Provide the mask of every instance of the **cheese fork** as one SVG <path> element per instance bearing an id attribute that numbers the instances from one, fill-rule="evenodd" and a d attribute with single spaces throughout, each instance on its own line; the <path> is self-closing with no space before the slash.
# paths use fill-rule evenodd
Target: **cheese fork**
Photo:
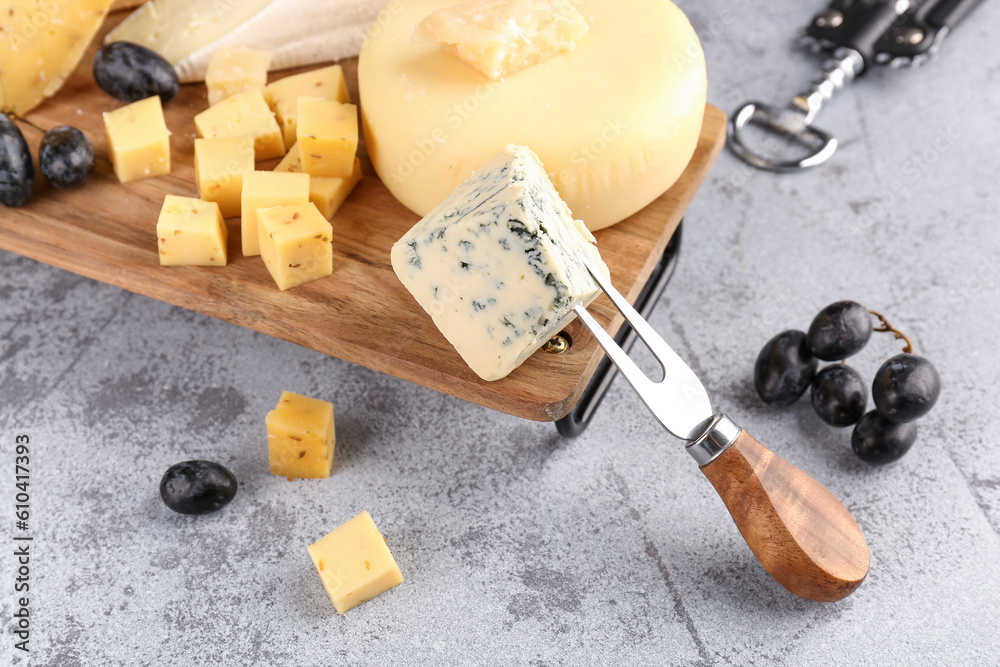
<path id="1" fill-rule="evenodd" d="M 654 383 L 623 350 L 582 304 L 573 309 L 580 321 L 587 327 L 660 424 L 672 435 L 687 442 L 686 449 L 718 492 L 748 545 L 769 574 L 790 592 L 807 600 L 835 601 L 850 595 L 862 582 L 869 571 L 869 552 L 863 533 L 853 516 L 829 490 L 805 473 L 767 449 L 723 413 L 714 413 L 707 392 L 696 375 L 586 257 L 580 257 L 588 271 L 661 365 L 664 379 Z"/>

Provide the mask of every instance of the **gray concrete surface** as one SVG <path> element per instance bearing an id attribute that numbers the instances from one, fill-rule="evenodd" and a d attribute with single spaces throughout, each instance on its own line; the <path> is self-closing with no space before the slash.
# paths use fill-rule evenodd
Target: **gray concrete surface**
<path id="1" fill-rule="evenodd" d="M 991 28 L 1000 25 L 1000 3 L 987 2 L 945 43 L 938 61 L 915 71 L 875 70 L 831 103 L 819 123 L 843 140 L 831 164 L 806 175 L 780 176 L 753 171 L 725 152 L 689 211 L 680 266 L 651 321 L 700 374 L 716 402 L 771 448 L 822 481 L 844 501 L 866 532 L 872 556 L 870 576 L 853 596 L 832 605 L 803 601 L 782 590 L 753 559 L 717 496 L 676 441 L 659 429 L 624 382 L 617 381 L 589 430 L 577 440 L 559 439 L 552 425 L 518 420 L 286 343 L 0 252 L 0 489 L 0 663 L 45 665 L 324 665 L 333 664 L 996 665 L 1000 659 L 1000 417 L 997 410 L 1000 391 L 1000 237 L 996 111 L 1000 106 L 1000 60 Z M 909 455 L 894 465 L 873 468 L 853 457 L 847 432 L 822 425 L 805 401 L 783 410 L 762 406 L 751 386 L 752 363 L 767 338 L 784 329 L 805 327 L 822 305 L 851 298 L 888 315 L 940 369 L 945 391 Z M 784 102 L 810 79 L 820 60 L 796 48 L 793 37 L 821 3 L 682 2 L 702 37 L 709 64 L 710 101 L 728 111 L 749 97 Z M 327 598 L 304 547 L 364 508 L 386 535 L 407 581 L 340 618 Z M 329 399 L 337 404 L 337 462 L 330 480 L 290 482 L 268 475 L 262 418 L 283 388 Z M 214 515 L 194 519 L 170 513 L 157 498 L 157 482 L 168 465 L 191 457 L 219 460 L 233 469 L 242 487 L 233 505 Z M 14 442 L 23 433 L 31 442 L 30 648 L 28 656 L 14 649 Z M 853 363 L 867 377 L 900 346 L 879 334 Z"/>

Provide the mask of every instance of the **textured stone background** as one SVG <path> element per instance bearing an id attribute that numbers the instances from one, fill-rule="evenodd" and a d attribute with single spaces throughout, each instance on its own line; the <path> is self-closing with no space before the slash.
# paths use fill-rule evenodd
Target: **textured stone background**
<path id="1" fill-rule="evenodd" d="M 874 70 L 831 103 L 817 123 L 843 140 L 831 164 L 804 175 L 784 176 L 755 172 L 725 152 L 689 211 L 680 266 L 650 321 L 700 374 L 715 401 L 770 447 L 828 485 L 860 520 L 872 552 L 871 574 L 856 594 L 837 604 L 809 603 L 787 594 L 755 562 L 718 498 L 677 442 L 659 429 L 624 382 L 617 381 L 589 430 L 577 440 L 562 440 L 552 425 L 521 421 L 295 346 L 0 252 L 0 452 L 0 535 L 13 544 L 13 434 L 30 433 L 33 449 L 32 663 L 53 665 L 513 663 L 549 664 L 882 665 L 995 664 L 1000 650 L 1000 458 L 997 398 L 1000 393 L 1000 240 L 996 109 L 1000 107 L 1000 65 L 993 28 L 1000 24 L 1000 3 L 986 3 L 945 43 L 938 61 L 915 71 Z M 853 457 L 848 432 L 824 426 L 805 401 L 785 410 L 769 409 L 756 398 L 751 382 L 752 361 L 768 337 L 787 328 L 805 328 L 819 307 L 847 297 L 888 314 L 938 366 L 946 386 L 939 405 L 922 423 L 915 449 L 898 464 L 872 468 Z M 710 101 L 728 111 L 748 98 L 785 102 L 812 78 L 820 59 L 797 48 L 793 39 L 821 2 L 682 2 L 702 38 L 709 64 Z M 304 547 L 364 508 L 387 537 L 407 582 L 339 618 L 327 598 Z M 290 482 L 267 475 L 262 419 L 283 388 L 334 401 L 337 409 L 337 459 L 332 480 Z M 232 506 L 215 515 L 193 519 L 170 513 L 157 498 L 157 480 L 172 462 L 202 457 L 225 462 L 242 486 Z M 13 556 L 0 547 L 0 663 L 12 654 Z M 853 363 L 867 378 L 899 346 L 879 335 Z"/>

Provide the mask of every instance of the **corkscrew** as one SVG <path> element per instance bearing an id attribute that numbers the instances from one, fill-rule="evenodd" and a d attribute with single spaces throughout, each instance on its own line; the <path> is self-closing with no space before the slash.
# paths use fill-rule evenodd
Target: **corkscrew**
<path id="1" fill-rule="evenodd" d="M 813 126 L 813 121 L 827 102 L 848 83 L 861 76 L 875 64 L 897 68 L 918 66 L 937 53 L 943 39 L 983 0 L 925 0 L 919 3 L 908 0 L 833 0 L 827 8 L 815 16 L 803 33 L 801 41 L 815 51 L 829 53 L 821 74 L 804 93 L 798 95 L 784 108 L 755 101 L 746 103 L 731 116 L 728 131 L 728 145 L 733 152 L 753 166 L 770 171 L 792 172 L 819 165 L 827 161 L 837 149 L 838 140 L 827 132 Z M 793 159 L 780 159 L 750 147 L 745 130 L 748 125 L 756 125 L 767 131 L 782 135 L 805 147 L 806 153 Z"/>

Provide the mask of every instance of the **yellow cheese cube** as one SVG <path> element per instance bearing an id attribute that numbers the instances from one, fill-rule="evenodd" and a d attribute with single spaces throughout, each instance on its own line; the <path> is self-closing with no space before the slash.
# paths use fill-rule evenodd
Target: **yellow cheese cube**
<path id="1" fill-rule="evenodd" d="M 307 98 L 299 98 L 297 140 L 303 171 L 313 176 L 332 177 L 349 177 L 352 172 L 358 144 L 358 130 L 357 107 L 352 104 L 342 104 L 336 101 Z"/>
<path id="2" fill-rule="evenodd" d="M 309 199 L 329 221 L 362 177 L 361 164 L 359 159 L 355 158 L 354 168 L 350 177 L 316 177 L 310 176 Z M 298 150 L 296 143 L 275 168 L 275 172 L 283 172 L 302 173 Z"/>
<path id="3" fill-rule="evenodd" d="M 297 115 L 298 101 L 300 97 L 334 100 L 344 103 L 350 103 L 350 98 L 342 68 L 338 64 L 286 77 L 267 85 L 264 93 L 265 99 L 275 113 L 276 119 L 283 132 L 286 149 L 296 142 Z"/>
<path id="4" fill-rule="evenodd" d="M 310 281 L 332 274 L 332 227 L 312 202 L 258 209 L 258 234 L 261 257 L 280 290 L 286 290 Z"/>
<path id="5" fill-rule="evenodd" d="M 245 90 L 256 89 L 263 93 L 267 80 L 267 71 L 271 61 L 271 53 L 243 46 L 232 46 L 217 48 L 210 57 L 205 74 L 205 83 L 208 89 L 208 104 L 213 105 L 234 94 Z"/>
<path id="6" fill-rule="evenodd" d="M 332 403 L 285 391 L 281 395 L 276 407 L 266 415 L 269 469 L 271 474 L 287 477 L 302 478 L 329 478 L 335 446 L 334 412 Z"/>
<path id="7" fill-rule="evenodd" d="M 200 198 L 207 201 L 217 202 L 224 218 L 240 215 L 243 174 L 254 171 L 254 143 L 252 137 L 231 137 L 216 139 L 197 138 L 194 142 L 195 176 Z"/>
<path id="8" fill-rule="evenodd" d="M 156 175 L 169 174 L 171 169 L 169 134 L 164 119 L 160 97 L 152 96 L 103 114 L 104 125 L 107 137 L 108 155 L 118 179 L 123 183 Z"/>
<path id="9" fill-rule="evenodd" d="M 282 132 L 286 147 L 294 145 L 297 141 L 298 98 L 290 100 L 280 100 L 273 107 L 276 120 Z"/>
<path id="10" fill-rule="evenodd" d="M 368 512 L 365 510 L 307 548 L 309 554 L 325 588 L 338 613 L 342 614 L 366 601 L 371 599 L 403 582 L 403 576 L 387 545 L 386 540 L 378 530 Z"/>
<path id="11" fill-rule="evenodd" d="M 206 138 L 220 138 L 250 136 L 254 138 L 255 152 L 255 160 L 262 160 L 283 156 L 286 152 L 282 134 L 273 114 L 267 105 L 260 90 L 252 89 L 234 94 L 195 116 L 194 120 L 199 136 Z"/>
<path id="12" fill-rule="evenodd" d="M 333 65 L 285 77 L 268 84 L 265 89 L 265 99 L 272 108 L 280 100 L 296 100 L 300 97 L 310 97 L 322 99 L 335 100 L 345 104 L 350 102 L 349 93 L 341 66 Z"/>
<path id="13" fill-rule="evenodd" d="M 209 265 L 224 266 L 227 262 L 227 247 L 228 233 L 218 205 L 198 199 L 166 194 L 156 226 L 160 264 L 165 266 L 178 265 Z"/>
<path id="14" fill-rule="evenodd" d="M 241 239 L 242 253 L 246 256 L 260 255 L 258 236 L 257 209 L 297 203 L 309 202 L 309 178 L 307 174 L 260 171 L 252 171 L 243 173 L 243 180 L 241 198 Z"/>
<path id="15" fill-rule="evenodd" d="M 547 59 L 561 52 L 574 49 L 576 41 L 588 32 L 587 23 L 573 3 L 566 0 L 471 0 L 433 12 L 415 27 L 414 36 L 417 40 L 440 42 L 464 61 L 492 79 L 496 80 Z"/>

